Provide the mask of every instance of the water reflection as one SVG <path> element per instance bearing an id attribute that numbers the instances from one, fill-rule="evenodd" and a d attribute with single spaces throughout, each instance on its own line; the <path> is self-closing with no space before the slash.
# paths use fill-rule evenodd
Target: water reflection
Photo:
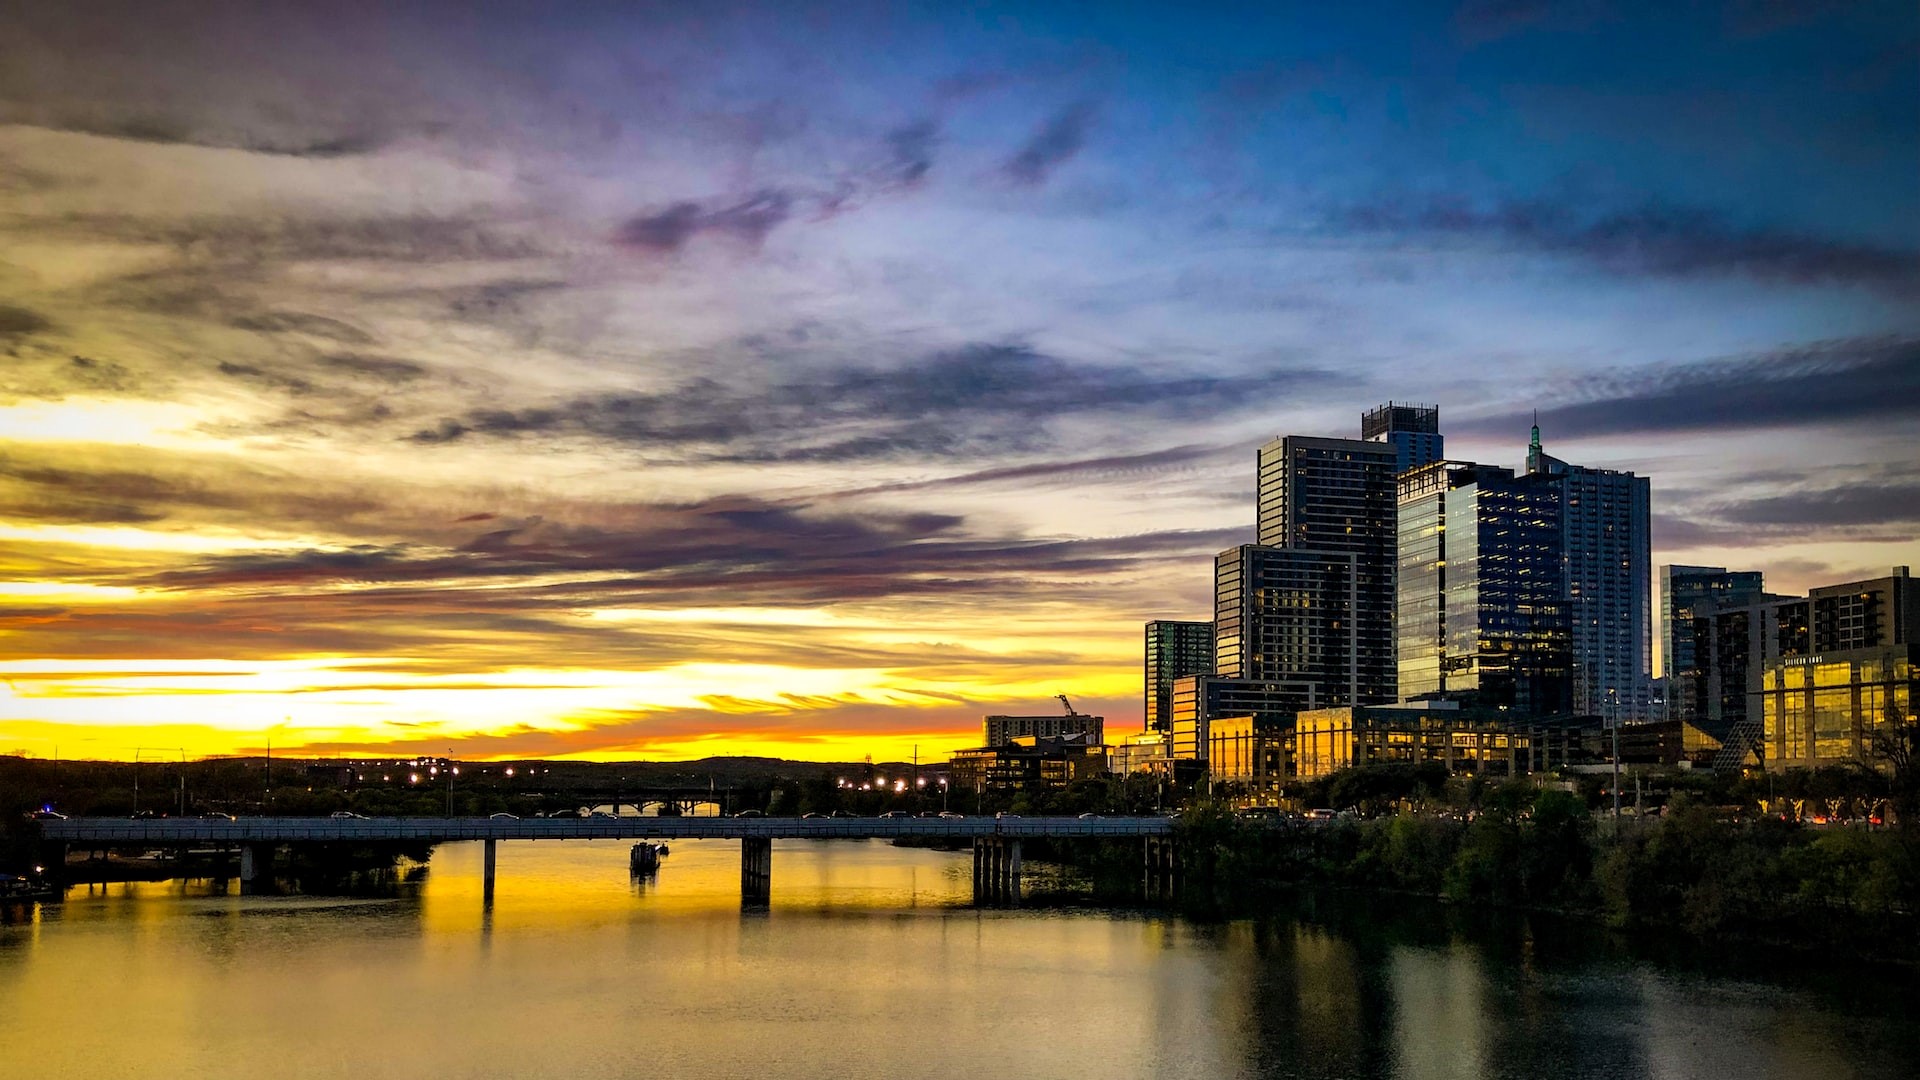
<path id="1" fill-rule="evenodd" d="M 319 1077 L 643 1075 L 1384 1078 L 1909 1076 L 1920 1045 L 1910 985 L 1854 978 L 1856 992 L 1735 977 L 1686 963 L 1635 959 L 1593 933 L 1340 896 L 1266 919 L 1202 927 L 1148 913 L 973 909 L 969 856 L 863 842 L 776 844 L 771 903 L 750 918 L 740 912 L 738 844 L 678 842 L 655 877 L 631 878 L 625 841 L 501 843 L 494 905 L 482 904 L 480 844 L 444 845 L 414 893 L 386 898 L 244 897 L 222 883 L 149 883 L 87 887 L 0 930 L 0 1047 L 38 1078 L 249 1073 Z"/>

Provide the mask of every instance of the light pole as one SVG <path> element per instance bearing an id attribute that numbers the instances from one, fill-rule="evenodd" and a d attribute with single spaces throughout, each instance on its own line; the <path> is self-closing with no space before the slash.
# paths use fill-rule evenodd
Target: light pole
<path id="1" fill-rule="evenodd" d="M 1620 774 L 1620 741 L 1616 702 L 1616 689 L 1608 688 L 1606 705 L 1609 724 L 1612 729 L 1612 769 L 1613 819 L 1615 832 L 1617 833 L 1621 809 Z"/>

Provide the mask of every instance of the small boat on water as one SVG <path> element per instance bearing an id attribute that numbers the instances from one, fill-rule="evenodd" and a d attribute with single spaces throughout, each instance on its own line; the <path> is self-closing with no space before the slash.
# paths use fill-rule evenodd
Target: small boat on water
<path id="1" fill-rule="evenodd" d="M 55 899 L 60 893 L 58 888 L 42 879 L 7 873 L 0 873 L 0 902 L 15 901 L 20 902 Z"/>
<path id="2" fill-rule="evenodd" d="M 661 858 L 668 853 L 666 845 L 640 841 L 632 846 L 630 854 L 630 869 L 635 873 L 651 873 L 658 869 Z"/>

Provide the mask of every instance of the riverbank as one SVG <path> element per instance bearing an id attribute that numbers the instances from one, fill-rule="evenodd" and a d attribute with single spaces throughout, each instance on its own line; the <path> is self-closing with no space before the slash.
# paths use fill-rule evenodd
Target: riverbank
<path id="1" fill-rule="evenodd" d="M 1432 898 L 1454 904 L 1554 913 L 1622 930 L 1680 935 L 1708 942 L 1738 940 L 1797 950 L 1820 949 L 1913 965 L 1920 963 L 1920 838 L 1913 830 L 1812 829 L 1779 820 L 1726 821 L 1705 807 L 1680 805 L 1664 817 L 1613 837 L 1602 834 L 1582 804 L 1561 791 L 1511 793 L 1492 801 L 1471 820 L 1449 814 L 1412 814 L 1318 825 L 1274 825 L 1245 822 L 1220 809 L 1198 808 L 1182 818 L 1180 908 L 1193 917 L 1230 917 L 1259 911 L 1278 893 L 1304 886 L 1329 886 Z M 1094 861 L 1095 882 L 1115 880 L 1126 859 L 1116 852 Z"/>

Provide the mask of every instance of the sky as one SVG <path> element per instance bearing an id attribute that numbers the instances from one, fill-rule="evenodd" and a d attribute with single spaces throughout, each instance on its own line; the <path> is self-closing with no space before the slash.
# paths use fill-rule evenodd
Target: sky
<path id="1" fill-rule="evenodd" d="M 1360 412 L 1389 399 L 1439 404 L 1449 457 L 1519 466 L 1534 413 L 1554 456 L 1652 477 L 1655 561 L 1760 569 L 1776 593 L 1884 574 L 1920 550 L 1920 11 L 1911 4 L 1484 1 L 1462 5 L 0 4 L 0 753 L 102 758 L 259 753 L 685 759 L 715 754 L 929 761 L 977 741 L 983 714 L 1056 712 L 1061 692 L 1120 736 L 1140 724 L 1142 623 L 1211 616 L 1211 554 L 1253 540 L 1255 448 L 1280 433 L 1357 436 Z"/>

